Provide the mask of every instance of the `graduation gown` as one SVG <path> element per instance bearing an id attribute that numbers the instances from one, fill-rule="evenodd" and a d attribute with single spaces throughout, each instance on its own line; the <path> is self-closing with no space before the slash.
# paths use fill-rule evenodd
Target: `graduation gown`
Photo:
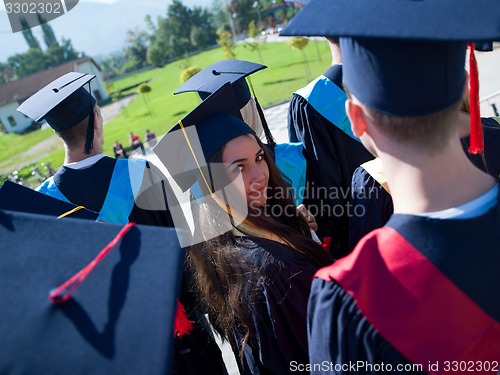
<path id="1" fill-rule="evenodd" d="M 364 215 L 354 215 L 349 218 L 349 245 L 352 250 L 361 238 L 373 230 L 384 226 L 391 216 L 393 211 L 392 197 L 370 173 L 361 166 L 354 171 L 352 179 L 352 191 L 351 204 L 355 207 L 359 205 L 364 207 Z M 493 118 L 482 118 L 484 142 L 484 155 L 478 154 L 473 155 L 468 153 L 469 143 L 469 137 L 462 138 L 461 143 L 464 150 L 470 161 L 478 168 L 496 178 L 500 177 L 500 125 Z"/>
<path id="2" fill-rule="evenodd" d="M 385 226 L 367 235 L 349 256 L 318 272 L 312 286 L 308 312 L 310 360 L 313 364 L 328 360 L 338 365 L 361 361 L 365 367 L 355 369 L 364 374 L 394 373 L 398 365 L 409 366 L 402 373 L 428 373 L 432 374 L 465 373 L 463 366 L 453 373 L 454 361 L 473 361 L 473 367 L 480 373 L 475 366 L 500 360 L 500 301 L 491 287 L 500 285 L 498 244 L 500 240 L 500 205 L 498 200 L 496 205 L 484 214 L 471 219 L 442 220 L 403 214 L 394 214 Z M 327 372 L 333 374 L 354 374 L 354 367 Z M 386 371 L 374 371 L 366 365 L 383 364 Z M 417 363 L 421 368 L 410 366 Z M 314 373 L 328 373 L 320 370 Z"/>
<path id="3" fill-rule="evenodd" d="M 352 174 L 359 165 L 373 158 L 360 142 L 349 135 L 350 125 L 345 112 L 344 104 L 346 96 L 342 89 L 342 65 L 333 65 L 320 77 L 321 81 L 311 83 L 315 86 L 307 91 L 308 95 L 303 94 L 301 90 L 293 94 L 290 104 L 288 118 L 288 127 L 290 142 L 302 142 L 307 165 L 308 197 L 304 199 L 304 203 L 315 216 L 318 224 L 318 234 L 320 238 L 331 237 L 332 241 L 330 248 L 334 256 L 340 257 L 348 253 L 348 210 L 347 205 L 350 198 L 350 190 Z M 328 102 L 335 103 L 335 110 L 330 106 L 326 105 L 321 107 L 311 100 L 320 89 L 320 98 L 328 98 Z M 335 123 L 330 120 L 335 118 Z"/>
<path id="4" fill-rule="evenodd" d="M 250 276 L 245 293 L 250 293 L 249 288 L 259 288 L 256 304 L 246 306 L 248 315 L 253 323 L 253 334 L 244 351 L 244 362 L 237 361 L 242 375 L 253 374 L 281 374 L 296 373 L 290 370 L 290 363 L 304 364 L 308 363 L 308 357 L 306 323 L 306 308 L 312 278 L 317 269 L 306 257 L 286 245 L 266 239 L 242 237 L 245 245 L 241 247 L 241 256 L 247 259 L 253 269 L 259 269 L 259 276 L 256 280 Z M 244 334 L 235 329 L 230 341 L 235 356 L 238 360 Z M 262 267 L 265 260 L 266 266 Z M 241 299 L 245 302 L 245 296 Z"/>
<path id="5" fill-rule="evenodd" d="M 184 306 L 189 319 L 194 323 L 194 328 L 191 333 L 181 338 L 175 337 L 174 342 L 174 353 L 171 374 L 204 374 L 222 375 L 227 374 L 220 349 L 214 339 L 203 312 L 199 308 L 197 301 L 197 296 L 189 292 L 192 288 L 192 277 L 186 270 L 183 275 L 179 300 Z M 103 157 L 90 167 L 77 170 L 62 166 L 53 177 L 53 181 L 68 200 L 77 205 L 82 205 L 89 209 L 97 212 L 101 211 L 106 198 L 111 193 L 110 186 L 116 162 L 127 162 L 127 160 L 118 161 L 109 157 Z M 164 191 L 161 183 L 161 174 L 151 164 L 144 169 L 139 195 L 135 199 L 128 220 L 139 224 L 171 227 L 175 227 L 169 209 L 150 210 L 146 208 L 162 202 L 165 207 L 165 196 L 170 204 L 175 204 L 172 200 L 174 196 L 169 190 Z M 163 186 L 168 189 L 168 183 Z"/>
<path id="6" fill-rule="evenodd" d="M 112 189 L 120 190 L 125 188 L 125 186 L 115 186 L 113 189 L 110 185 L 117 160 L 106 156 L 87 168 L 79 169 L 73 169 L 63 166 L 59 169 L 53 177 L 53 181 L 59 190 L 71 203 L 84 206 L 86 208 L 96 212 L 100 212 L 108 195 L 113 194 Z M 161 175 L 150 165 L 144 169 L 144 173 L 141 184 L 144 186 L 140 189 L 141 193 L 136 198 L 128 216 L 128 221 L 136 222 L 138 224 L 163 226 L 170 227 L 174 226 L 172 218 L 169 211 L 165 209 L 165 200 L 161 185 L 151 186 L 151 181 L 159 181 Z M 144 209 L 143 207 L 153 206 L 153 202 L 163 203 L 163 209 L 153 210 Z M 128 163 L 128 160 L 120 160 L 120 162 Z"/>
<path id="7" fill-rule="evenodd" d="M 355 170 L 352 179 L 352 191 L 351 204 L 355 207 L 362 208 L 362 214 L 358 215 L 354 215 L 349 218 L 349 243 L 350 249 L 354 249 L 360 239 L 373 230 L 383 227 L 390 218 L 394 210 L 392 198 L 389 193 L 362 165 Z"/>

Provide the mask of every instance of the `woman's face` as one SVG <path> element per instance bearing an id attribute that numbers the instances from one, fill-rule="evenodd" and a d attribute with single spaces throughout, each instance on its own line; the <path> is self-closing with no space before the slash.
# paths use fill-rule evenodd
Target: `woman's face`
<path id="1" fill-rule="evenodd" d="M 245 194 L 249 207 L 258 208 L 265 204 L 267 200 L 267 191 L 269 176 L 269 171 L 268 166 L 264 158 L 264 153 L 253 135 L 242 135 L 228 142 L 225 146 L 222 153 L 222 161 L 229 177 L 232 181 L 241 174 L 245 190 Z"/>

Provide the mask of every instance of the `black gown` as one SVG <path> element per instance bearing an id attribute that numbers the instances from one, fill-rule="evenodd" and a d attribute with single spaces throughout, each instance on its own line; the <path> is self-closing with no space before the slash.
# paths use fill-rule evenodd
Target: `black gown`
<path id="1" fill-rule="evenodd" d="M 493 363 L 500 360 L 500 301 L 490 286 L 500 284 L 498 243 L 500 239 L 500 203 L 498 195 L 496 205 L 485 213 L 470 219 L 445 220 L 398 214 L 393 215 L 385 227 L 372 232 L 363 239 L 349 256 L 318 272 L 312 286 L 308 310 L 308 326 L 310 358 L 312 363 L 326 362 L 336 364 L 361 363 L 362 368 L 337 367 L 332 371 L 320 368 L 311 373 L 346 374 L 394 374 L 398 365 L 407 366 L 397 373 L 419 374 L 428 373 L 438 374 L 467 372 L 444 370 L 454 364 L 445 361 Z M 369 366 L 384 363 L 385 369 Z M 439 372 L 434 372 L 438 363 Z"/>
<path id="2" fill-rule="evenodd" d="M 352 175 L 356 168 L 373 157 L 360 142 L 356 141 L 322 115 L 303 97 L 294 93 L 290 102 L 288 117 L 288 127 L 290 142 L 302 142 L 304 147 L 304 153 L 307 163 L 307 170 L 308 198 L 304 199 L 304 203 L 316 218 L 318 225 L 317 233 L 320 238 L 331 237 L 332 241 L 330 248 L 333 255 L 338 258 L 348 254 L 348 203 L 350 199 L 350 190 Z M 341 65 L 333 65 L 323 75 L 342 89 L 342 72 Z"/>
<path id="3" fill-rule="evenodd" d="M 244 351 L 244 359 L 243 364 L 237 360 L 241 375 L 254 374 L 283 374 L 294 373 L 290 368 L 290 363 L 304 364 L 308 363 L 308 356 L 306 322 L 307 301 L 309 294 L 312 278 L 317 269 L 306 257 L 286 245 L 266 239 L 242 237 L 241 256 L 247 259 L 252 268 L 260 269 L 258 278 L 249 277 L 248 288 L 258 287 L 260 291 L 256 303 L 252 306 L 247 306 L 247 313 L 253 322 L 254 333 Z M 238 360 L 241 348 L 240 344 L 244 334 L 235 330 L 230 341 L 235 356 Z M 261 267 L 265 261 L 266 265 L 263 270 Z"/>
<path id="4" fill-rule="evenodd" d="M 87 168 L 79 169 L 74 169 L 63 166 L 59 169 L 53 177 L 56 185 L 69 201 L 75 204 L 82 205 L 86 208 L 96 212 L 100 211 L 106 198 L 116 161 L 115 159 L 108 157 L 103 157 L 93 165 Z M 143 181 L 149 181 L 143 183 L 144 188 L 141 189 L 141 194 L 136 198 L 136 202 L 129 216 L 129 221 L 145 225 L 152 225 L 170 227 L 174 226 L 172 218 L 168 210 L 163 209 L 155 210 L 149 210 L 141 207 L 149 207 L 148 202 L 162 202 L 164 207 L 165 206 L 162 188 L 159 184 L 153 187 L 149 186 L 152 180 L 160 181 L 160 174 L 150 164 L 150 168 L 145 169 Z M 169 199 L 173 194 L 168 194 Z"/>

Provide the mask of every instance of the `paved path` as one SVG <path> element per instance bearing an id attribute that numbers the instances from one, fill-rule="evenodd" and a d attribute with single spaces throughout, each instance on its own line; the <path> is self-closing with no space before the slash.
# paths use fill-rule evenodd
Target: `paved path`
<path id="1" fill-rule="evenodd" d="M 277 143 L 283 143 L 288 142 L 287 119 L 289 103 L 287 100 L 286 102 L 277 104 L 264 109 L 264 113 L 269 126 L 272 133 Z"/>

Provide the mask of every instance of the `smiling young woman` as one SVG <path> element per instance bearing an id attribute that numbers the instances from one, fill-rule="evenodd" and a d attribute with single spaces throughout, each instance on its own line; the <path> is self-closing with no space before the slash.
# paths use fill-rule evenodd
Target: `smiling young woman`
<path id="1" fill-rule="evenodd" d="M 240 374 L 285 374 L 291 372 L 290 362 L 308 363 L 306 311 L 312 277 L 319 268 L 332 263 L 330 255 L 312 239 L 306 214 L 295 206 L 290 190 L 267 147 L 260 140 L 250 126 L 243 121 L 230 84 L 225 84 L 187 115 L 158 142 L 154 152 L 176 182 L 187 204 L 191 205 L 194 230 L 186 228 L 187 238 L 182 240 L 188 248 L 189 262 L 194 272 L 196 289 L 216 331 L 229 342 L 238 361 Z"/>
<path id="2" fill-rule="evenodd" d="M 190 259 L 196 275 L 198 287 L 212 323 L 217 331 L 230 342 L 239 364 L 241 374 L 272 373 L 281 374 L 288 373 L 290 360 L 308 364 L 306 324 L 306 309 L 311 279 L 318 268 L 332 263 L 332 259 L 323 248 L 312 240 L 308 224 L 303 215 L 298 212 L 290 195 L 286 194 L 289 188 L 265 146 L 251 131 L 226 142 L 209 161 L 208 165 L 222 165 L 226 175 L 212 188 L 216 191 L 232 183 L 246 204 L 248 212 L 243 221 L 227 232 L 190 249 Z M 198 217 L 202 232 L 214 232 L 212 228 L 227 225 L 225 217 L 236 218 L 240 214 L 210 193 L 199 176 L 198 182 L 205 195 Z M 214 204 L 221 209 L 220 213 L 213 209 Z M 216 201 L 208 209 L 210 200 Z"/>
<path id="3" fill-rule="evenodd" d="M 269 168 L 264 156 L 263 148 L 259 144 L 254 136 L 250 135 L 242 135 L 232 140 L 225 145 L 222 150 L 222 162 L 227 165 L 226 170 L 230 178 L 234 178 L 241 174 L 248 206 L 255 208 L 260 208 L 267 202 L 267 192 L 269 177 Z"/>

